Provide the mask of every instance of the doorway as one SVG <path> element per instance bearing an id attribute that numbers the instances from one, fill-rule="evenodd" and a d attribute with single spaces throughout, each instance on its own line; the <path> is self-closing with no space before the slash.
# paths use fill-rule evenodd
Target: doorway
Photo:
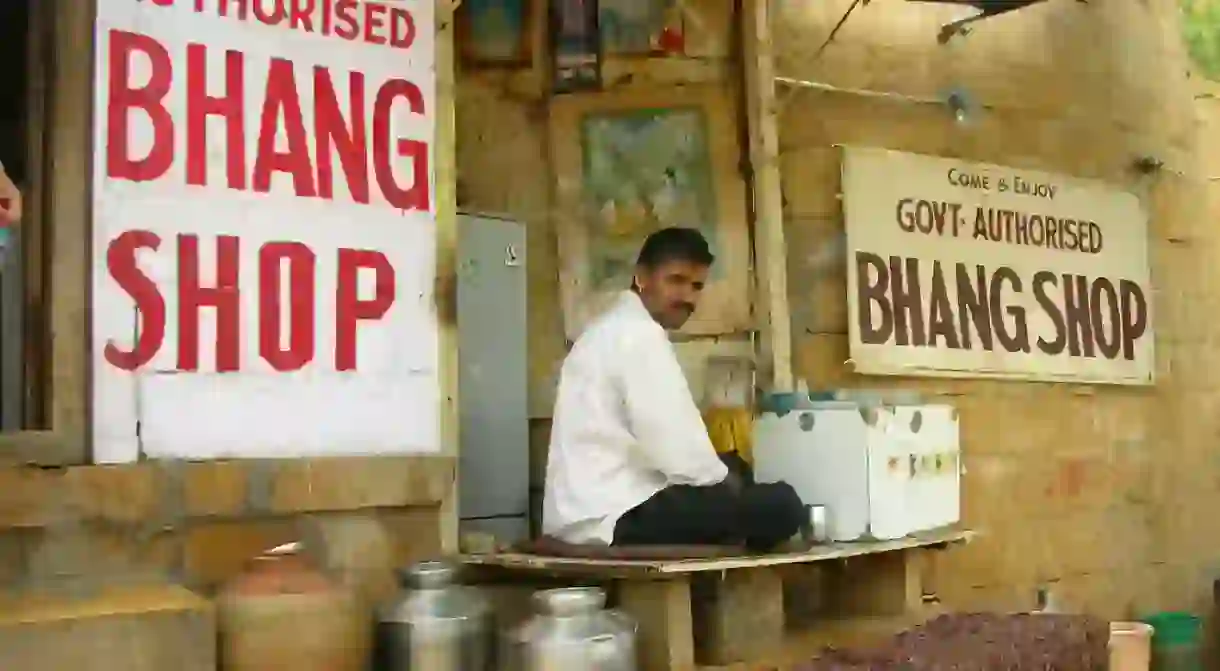
<path id="1" fill-rule="evenodd" d="M 12 229 L 0 251 L 0 430 L 17 431 L 28 425 L 26 412 L 38 410 L 27 402 L 29 394 L 25 383 L 28 371 L 39 369 L 38 351 L 28 351 L 26 345 L 31 341 L 26 330 L 29 325 L 25 271 L 38 266 L 27 262 L 25 255 L 37 247 L 28 242 L 37 235 L 35 197 L 37 191 L 30 158 L 42 143 L 33 135 L 30 122 L 31 62 L 33 10 L 35 0 L 6 0 L 0 3 L 0 160 L 9 176 L 22 190 L 25 215 L 20 225 Z"/>

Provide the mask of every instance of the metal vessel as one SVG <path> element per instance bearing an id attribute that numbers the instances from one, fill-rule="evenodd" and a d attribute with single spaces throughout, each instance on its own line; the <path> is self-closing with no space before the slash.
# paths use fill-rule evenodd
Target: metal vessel
<path id="1" fill-rule="evenodd" d="M 374 661 L 374 671 L 495 671 L 495 632 L 493 612 L 489 601 L 476 589 L 455 583 L 456 570 L 452 565 L 442 562 L 422 562 L 404 570 L 399 574 L 404 590 L 401 596 L 381 609 L 378 616 Z"/>
<path id="2" fill-rule="evenodd" d="M 367 665 L 370 633 L 368 617 L 354 593 L 326 575 L 310 562 L 299 543 L 292 543 L 268 551 L 250 561 L 243 572 L 226 583 L 217 598 L 217 620 L 222 668 L 228 671 L 265 671 L 271 669 L 292 669 L 296 671 L 363 671 Z"/>
<path id="3" fill-rule="evenodd" d="M 808 512 L 808 529 L 802 528 L 802 533 L 806 534 L 805 540 L 814 544 L 824 544 L 829 542 L 828 521 L 827 506 L 819 505 L 807 505 L 806 508 Z"/>
<path id="4" fill-rule="evenodd" d="M 502 658 L 505 671 L 637 671 L 636 636 L 637 624 L 621 612 L 605 609 L 606 595 L 602 589 L 582 587 L 542 591 L 534 595 L 536 616 L 506 637 Z"/>

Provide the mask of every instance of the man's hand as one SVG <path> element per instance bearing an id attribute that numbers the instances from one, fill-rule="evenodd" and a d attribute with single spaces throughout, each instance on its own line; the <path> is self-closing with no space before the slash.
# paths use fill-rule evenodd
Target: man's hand
<path id="1" fill-rule="evenodd" d="M 0 166 L 0 226 L 10 226 L 20 221 L 22 214 L 22 199 L 20 191 Z"/>

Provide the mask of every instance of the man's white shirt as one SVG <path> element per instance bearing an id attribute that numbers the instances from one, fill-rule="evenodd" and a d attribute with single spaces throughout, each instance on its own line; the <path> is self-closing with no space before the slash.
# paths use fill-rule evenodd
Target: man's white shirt
<path id="1" fill-rule="evenodd" d="M 563 363 L 554 413 L 547 468 L 543 518 L 544 534 L 571 543 L 612 543 L 616 523 L 622 515 L 669 485 L 711 485 L 723 481 L 729 472 L 715 452 L 672 345 L 664 329 L 652 318 L 635 292 L 626 291 L 612 308 L 591 323 L 578 339 Z"/>

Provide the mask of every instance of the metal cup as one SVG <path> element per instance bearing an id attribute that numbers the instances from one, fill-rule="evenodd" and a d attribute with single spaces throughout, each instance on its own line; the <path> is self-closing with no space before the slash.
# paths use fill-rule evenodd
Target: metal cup
<path id="1" fill-rule="evenodd" d="M 828 514 L 827 508 L 823 505 L 805 505 L 806 517 L 800 529 L 799 535 L 802 542 L 808 544 L 823 544 L 829 542 L 828 524 L 827 520 Z"/>
<path id="2" fill-rule="evenodd" d="M 808 507 L 810 531 L 811 531 L 811 542 L 821 544 L 829 542 L 828 515 L 828 510 L 826 506 L 822 505 L 812 505 Z"/>

